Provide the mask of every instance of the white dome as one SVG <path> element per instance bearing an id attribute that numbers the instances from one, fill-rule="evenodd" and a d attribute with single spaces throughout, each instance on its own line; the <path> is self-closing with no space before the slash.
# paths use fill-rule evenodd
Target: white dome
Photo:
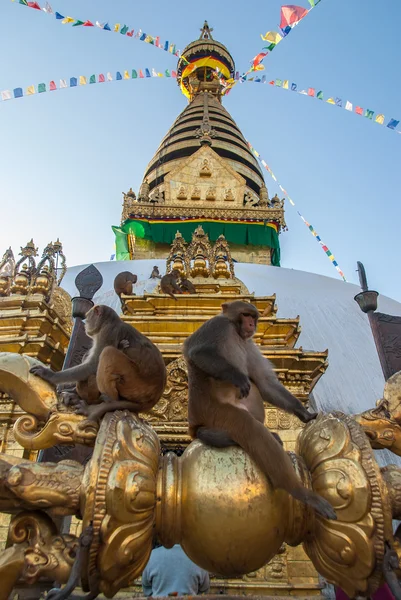
<path id="1" fill-rule="evenodd" d="M 328 349 L 329 367 L 313 390 L 313 397 L 319 409 L 325 412 L 336 410 L 346 413 L 355 414 L 374 407 L 377 400 L 383 396 L 384 379 L 367 316 L 361 311 L 353 298 L 361 290 L 358 286 L 335 279 L 311 273 L 256 264 L 235 263 L 235 275 L 257 296 L 267 296 L 276 293 L 279 318 L 293 318 L 299 315 L 302 331 L 297 346 L 302 346 L 305 350 L 322 351 Z M 161 274 L 165 272 L 165 260 L 142 260 L 95 263 L 104 278 L 103 286 L 94 298 L 95 302 L 111 306 L 120 314 L 120 302 L 113 289 L 114 277 L 121 271 L 130 271 L 138 275 L 138 281 L 133 291 L 139 295 L 146 291 L 151 293 L 160 281 L 149 279 L 153 266 L 157 265 Z M 82 265 L 69 268 L 62 285 L 72 296 L 78 295 L 74 282 L 78 273 L 88 265 Z M 379 311 L 401 317 L 401 304 L 384 296 L 379 296 Z M 398 462 L 395 456 L 386 452 L 386 456 L 391 457 L 390 462 Z"/>

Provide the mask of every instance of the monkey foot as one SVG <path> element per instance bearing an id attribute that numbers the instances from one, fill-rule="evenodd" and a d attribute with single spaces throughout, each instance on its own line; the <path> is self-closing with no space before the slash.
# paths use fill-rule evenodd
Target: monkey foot
<path id="1" fill-rule="evenodd" d="M 304 412 L 300 418 L 301 421 L 305 423 L 308 423 L 313 420 L 317 418 L 318 414 L 317 412 L 313 412 L 313 413 L 306 412 L 305 414 Z"/>

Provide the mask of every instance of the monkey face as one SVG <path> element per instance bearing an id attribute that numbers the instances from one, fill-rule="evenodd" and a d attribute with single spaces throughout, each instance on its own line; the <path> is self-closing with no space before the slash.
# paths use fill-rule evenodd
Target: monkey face
<path id="1" fill-rule="evenodd" d="M 240 316 L 240 334 L 243 339 L 247 339 L 251 338 L 255 334 L 257 321 L 253 315 L 249 313 L 242 313 Z"/>

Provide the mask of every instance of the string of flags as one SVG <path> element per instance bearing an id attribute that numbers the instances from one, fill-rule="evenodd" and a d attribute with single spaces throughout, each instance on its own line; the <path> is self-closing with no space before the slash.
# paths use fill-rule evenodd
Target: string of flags
<path id="1" fill-rule="evenodd" d="M 233 87 L 240 81 L 247 78 L 248 75 L 254 71 L 261 71 L 265 69 L 263 62 L 266 56 L 275 49 L 275 48 L 292 30 L 300 21 L 306 17 L 309 13 L 322 0 L 308 0 L 310 7 L 309 9 L 299 6 L 293 5 L 285 5 L 281 7 L 280 16 L 280 32 L 274 31 L 269 31 L 261 35 L 262 40 L 268 44 L 250 61 L 251 67 L 240 77 L 230 80 L 226 87 L 225 94 L 228 94 Z"/>
<path id="2" fill-rule="evenodd" d="M 132 79 L 141 79 L 154 77 L 163 78 L 176 78 L 177 74 L 176 71 L 165 70 L 164 73 L 158 72 L 154 69 L 144 68 L 146 69 L 117 71 L 115 75 L 109 72 L 105 74 L 93 74 L 88 77 L 82 75 L 78 77 L 71 77 L 68 79 L 60 79 L 58 86 L 54 80 L 50 81 L 48 84 L 44 83 L 40 83 L 36 85 L 31 85 L 25 88 L 25 90 L 21 87 L 14 88 L 13 90 L 6 90 L 0 91 L 0 97 L 2 101 L 17 99 L 25 96 L 29 96 L 50 91 L 55 91 L 59 89 L 75 87 L 90 84 Z"/>
<path id="3" fill-rule="evenodd" d="M 249 82 L 267 84 L 294 92 L 323 101 L 331 105 L 339 107 L 368 119 L 383 126 L 386 122 L 386 127 L 395 131 L 401 135 L 401 129 L 397 130 L 400 121 L 393 118 L 389 119 L 387 124 L 384 113 L 376 113 L 370 109 L 366 109 L 358 105 L 352 103 L 337 96 L 331 96 L 326 99 L 323 91 L 317 91 L 318 88 L 309 87 L 305 89 L 298 90 L 297 84 L 284 79 L 273 79 L 268 81 L 265 75 L 253 77 L 246 77 L 241 80 L 241 76 L 237 72 L 235 77 L 239 79 L 240 83 Z"/>
<path id="4" fill-rule="evenodd" d="M 298 215 L 307 227 L 318 242 L 343 280 L 347 281 L 343 272 L 336 261 L 334 256 L 328 247 L 324 243 L 321 238 L 311 224 L 305 219 L 301 213 L 297 210 Z M 277 184 L 282 192 L 289 201 L 292 206 L 295 207 L 295 202 L 289 197 L 288 193 L 278 181 L 275 175 L 266 162 L 261 156 L 249 142 L 247 142 L 249 148 L 254 155 L 268 172 L 272 178 Z"/>
<path id="5" fill-rule="evenodd" d="M 177 50 L 175 43 L 167 41 L 161 41 L 160 36 L 152 36 L 144 32 L 140 29 L 136 31 L 126 24 L 118 23 L 111 25 L 107 22 L 103 22 L 86 20 L 77 19 L 72 17 L 63 15 L 53 9 L 49 2 L 46 2 L 44 7 L 41 7 L 37 1 L 19 0 L 17 3 L 43 12 L 54 17 L 63 24 L 68 24 L 74 27 L 82 26 L 83 27 L 96 27 L 104 31 L 113 32 L 142 41 L 170 53 L 175 56 L 180 57 L 180 50 Z M 10 0 L 14 2 L 17 0 Z"/>

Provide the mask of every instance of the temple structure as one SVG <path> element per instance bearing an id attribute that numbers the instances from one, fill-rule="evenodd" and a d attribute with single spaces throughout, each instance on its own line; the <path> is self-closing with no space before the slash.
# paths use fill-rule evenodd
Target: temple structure
<path id="1" fill-rule="evenodd" d="M 113 227 L 116 236 L 117 260 L 165 257 L 178 229 L 188 243 L 196 227 L 200 224 L 213 243 L 222 233 L 230 244 L 234 260 L 280 266 L 279 233 L 286 228 L 283 206 L 285 202 L 276 196 L 270 198 L 258 162 L 251 152 L 242 133 L 222 103 L 223 96 L 234 75 L 235 67 L 233 59 L 224 45 L 214 40 L 209 25 L 205 22 L 200 38 L 187 46 L 178 62 L 177 81 L 182 92 L 190 101 L 167 133 L 145 171 L 143 182 L 137 194 L 130 189 L 124 196 L 121 227 Z"/>
<path id="2" fill-rule="evenodd" d="M 386 386 L 368 320 L 354 301 L 358 287 L 322 276 L 280 268 L 279 233 L 285 230 L 284 201 L 268 195 L 262 173 L 243 136 L 222 103 L 225 91 L 231 83 L 236 66 L 226 47 L 212 38 L 212 31 L 205 22 L 200 38 L 187 46 L 178 62 L 177 81 L 189 104 L 173 124 L 146 169 L 140 190 L 124 193 L 122 224 L 113 228 L 116 237 L 117 261 L 66 268 L 59 240 L 47 246 L 38 262 L 35 243 L 29 242 L 16 261 L 10 248 L 0 263 L 0 445 L 0 546 L 8 548 L 0 556 L 0 600 L 14 588 L 23 591 L 23 598 L 39 598 L 40 585 L 67 582 L 77 563 L 77 547 L 89 549 L 78 571 L 83 590 L 118 598 L 141 594 L 140 575 L 150 553 L 153 533 L 168 547 L 180 542 L 190 557 L 213 573 L 211 593 L 321 597 L 325 579 L 341 586 L 350 595 L 370 596 L 383 581 L 383 566 L 387 543 L 401 555 L 391 533 L 391 519 L 401 519 L 401 418 L 399 407 L 401 376 L 395 375 Z M 239 447 L 216 451 L 194 441 L 188 453 L 187 412 L 188 378 L 181 350 L 184 340 L 206 320 L 218 313 L 223 302 L 238 299 L 255 303 L 261 315 L 255 340 L 264 356 L 271 360 L 281 382 L 304 403 L 327 414 L 305 428 L 296 418 L 265 404 L 265 425 L 280 436 L 302 481 L 329 500 L 339 513 L 337 522 L 325 522 L 282 492 L 274 491 Z M 63 403 L 53 387 L 28 372 L 37 359 L 57 370 L 78 363 L 90 345 L 82 323 L 91 302 L 112 306 L 124 320 L 149 337 L 161 350 L 167 369 L 167 384 L 161 399 L 143 421 L 129 411 L 107 414 L 101 423 L 88 420 Z M 176 300 L 162 293 L 154 265 L 162 275 L 175 269 L 195 285 L 195 293 L 177 295 Z M 127 269 L 138 276 L 131 294 L 118 297 L 113 290 L 114 277 Z M 381 310 L 401 316 L 401 304 L 380 296 Z M 389 462 L 399 465 L 379 469 Z"/>

